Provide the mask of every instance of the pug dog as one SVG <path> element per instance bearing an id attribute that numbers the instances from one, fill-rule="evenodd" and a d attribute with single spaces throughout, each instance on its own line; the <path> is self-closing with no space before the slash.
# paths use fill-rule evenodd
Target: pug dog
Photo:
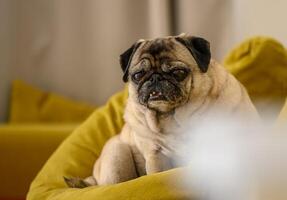
<path id="1" fill-rule="evenodd" d="M 124 74 L 123 81 L 128 83 L 128 97 L 124 114 L 125 124 L 120 134 L 110 139 L 105 145 L 99 158 L 95 163 L 92 176 L 85 179 L 71 178 L 64 178 L 69 187 L 85 187 L 93 185 L 103 185 L 114 184 L 134 179 L 141 176 L 164 171 L 178 166 L 176 160 L 180 156 L 177 150 L 181 144 L 179 141 L 183 140 L 182 131 L 185 124 L 195 124 L 213 111 L 218 109 L 230 115 L 241 115 L 250 122 L 259 117 L 244 87 L 223 67 L 211 58 L 210 45 L 205 39 L 185 34 L 147 40 L 139 40 L 120 56 L 120 64 Z M 190 131 L 192 134 L 192 127 L 189 127 Z"/>

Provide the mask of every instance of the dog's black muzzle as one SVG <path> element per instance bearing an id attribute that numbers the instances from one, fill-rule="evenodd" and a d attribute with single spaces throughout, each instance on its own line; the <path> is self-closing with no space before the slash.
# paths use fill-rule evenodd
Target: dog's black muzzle
<path id="1" fill-rule="evenodd" d="M 172 102 L 176 100 L 176 98 L 180 96 L 180 90 L 178 86 L 176 86 L 176 84 L 172 82 L 171 78 L 162 74 L 155 72 L 150 75 L 139 87 L 139 99 L 140 103 L 145 105 L 150 101 L 168 101 Z"/>

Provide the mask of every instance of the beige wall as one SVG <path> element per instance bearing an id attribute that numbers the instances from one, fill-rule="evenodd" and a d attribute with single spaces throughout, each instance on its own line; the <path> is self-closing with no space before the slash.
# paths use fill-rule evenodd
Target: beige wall
<path id="1" fill-rule="evenodd" d="M 226 54 L 237 44 L 248 37 L 256 35 L 265 35 L 274 37 L 287 46 L 287 28 L 286 24 L 287 14 L 286 10 L 287 6 L 287 0 L 203 0 L 177 0 L 176 21 L 177 33 L 184 32 L 190 32 L 196 35 L 200 35 L 206 38 L 211 42 L 212 56 L 221 61 Z"/>
<path id="2" fill-rule="evenodd" d="M 119 1 L 104 0 L 98 1 L 89 0 L 81 1 L 75 0 L 47 1 L 29 0 L 31 4 L 23 1 L 19 4 L 19 18 L 17 36 L 17 58 L 14 67 L 14 77 L 19 77 L 47 89 L 75 98 L 99 104 L 103 103 L 106 97 L 118 90 L 122 87 L 120 67 L 118 63 L 119 54 L 134 42 L 138 37 L 144 37 L 147 33 L 147 22 L 145 5 L 140 5 L 141 9 L 129 12 L 122 12 L 126 6 L 131 6 L 135 7 L 140 1 L 135 2 L 131 0 Z M 134 29 L 137 23 L 143 25 Z M 135 15 L 139 15 L 135 19 L 131 20 Z"/>
<path id="3" fill-rule="evenodd" d="M 286 10 L 287 6 L 287 0 L 239 0 L 237 1 L 233 0 L 234 2 L 233 8 L 236 19 L 235 24 L 236 42 L 240 42 L 244 38 L 253 36 L 254 35 L 265 35 L 274 37 L 286 46 L 287 46 L 287 26 L 286 24 L 287 14 Z"/>
<path id="4" fill-rule="evenodd" d="M 234 16 L 233 7 L 234 0 L 178 0 L 176 12 L 177 15 L 176 20 L 177 33 L 185 32 L 189 32 L 195 35 L 203 37 L 210 41 L 211 45 L 212 56 L 218 60 L 222 60 L 223 56 L 225 55 L 231 44 L 234 44 L 234 27 L 233 22 L 236 16 Z"/>
<path id="5" fill-rule="evenodd" d="M 140 38 L 156 37 L 169 34 L 169 20 L 164 18 L 168 15 L 168 2 L 164 0 L 152 1 L 130 0 L 33 0 L 1 0 L 0 9 L 1 37 L 0 53 L 1 51 L 0 70 L 1 79 L 0 94 L 1 99 L 0 106 L 0 120 L 7 118 L 8 92 L 12 80 L 19 78 L 43 88 L 74 98 L 99 105 L 104 103 L 108 97 L 123 87 L 122 74 L 118 59 L 120 54 Z M 159 18 L 155 22 L 151 17 Z M 153 7 L 154 2 L 157 6 Z M 162 20 L 166 22 L 161 24 Z"/>
<path id="6" fill-rule="evenodd" d="M 9 0 L 0 0 L 0 25 L 1 23 L 0 30 L 0 122 L 7 118 L 8 105 L 8 101 L 10 81 L 12 77 L 12 69 L 13 55 L 15 54 L 15 50 L 13 47 L 15 44 L 15 26 L 16 16 L 13 15 L 12 12 L 15 8 L 15 4 Z"/>

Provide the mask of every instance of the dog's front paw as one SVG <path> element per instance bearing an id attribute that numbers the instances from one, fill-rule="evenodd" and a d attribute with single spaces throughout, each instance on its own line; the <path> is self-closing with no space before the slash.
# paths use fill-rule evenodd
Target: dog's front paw
<path id="1" fill-rule="evenodd" d="M 84 182 L 86 181 L 80 178 L 72 177 L 73 178 L 63 177 L 66 184 L 71 188 L 84 188 L 90 186 L 87 182 Z"/>

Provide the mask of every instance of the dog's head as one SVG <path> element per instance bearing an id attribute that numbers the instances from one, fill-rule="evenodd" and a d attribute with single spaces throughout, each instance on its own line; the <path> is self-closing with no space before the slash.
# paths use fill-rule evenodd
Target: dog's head
<path id="1" fill-rule="evenodd" d="M 120 56 L 120 61 L 121 67 L 124 73 L 123 78 L 123 82 L 129 82 L 129 94 L 142 105 L 159 112 L 169 112 L 178 107 L 184 104 L 188 101 L 193 84 L 193 77 L 195 74 L 207 72 L 211 57 L 209 43 L 205 39 L 181 34 L 182 35 L 171 37 L 159 38 L 151 40 L 140 40 L 133 45 Z"/>

